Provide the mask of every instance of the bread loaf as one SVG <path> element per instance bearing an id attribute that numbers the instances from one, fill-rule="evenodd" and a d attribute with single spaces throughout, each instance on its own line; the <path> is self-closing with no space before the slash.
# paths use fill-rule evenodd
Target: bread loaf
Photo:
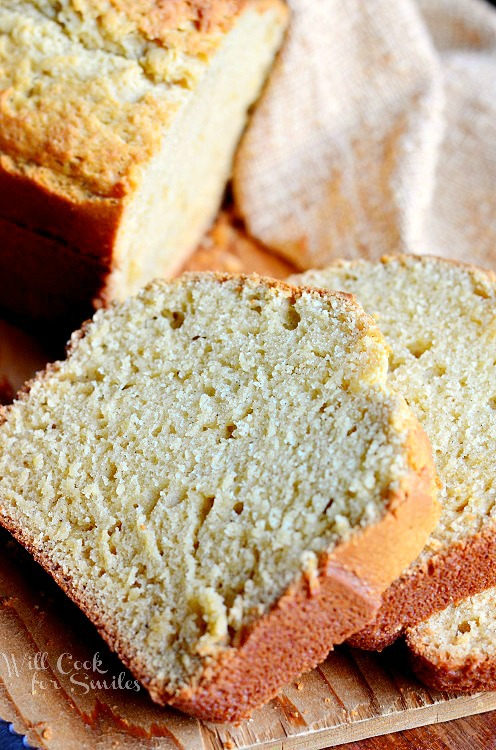
<path id="1" fill-rule="evenodd" d="M 492 273 L 444 260 L 427 257 L 400 256 L 384 258 L 382 262 L 344 262 L 297 277 L 303 284 L 352 292 L 368 313 L 374 316 L 391 348 L 389 374 L 390 385 L 402 392 L 430 438 L 442 487 L 440 494 L 443 509 L 440 521 L 421 555 L 387 592 L 375 621 L 351 640 L 353 645 L 374 650 L 383 648 L 395 640 L 406 627 L 411 627 L 451 604 L 496 584 L 496 488 L 493 459 L 496 449 L 496 388 L 494 378 L 496 327 L 496 278 Z"/>
<path id="2" fill-rule="evenodd" d="M 246 121 L 247 109 L 256 99 L 284 33 L 288 12 L 281 0 L 191 0 L 2 0 L 0 7 L 0 245 L 1 306 L 36 319 L 72 321 L 78 326 L 94 305 L 126 296 L 154 277 L 176 272 L 217 213 L 230 171 L 234 150 Z"/>
<path id="3" fill-rule="evenodd" d="M 49 367 L 12 406 L 5 409 L 0 432 L 0 519 L 81 607 L 157 701 L 172 704 L 201 718 L 219 721 L 240 719 L 273 695 L 286 682 L 324 658 L 331 647 L 365 624 L 375 614 L 382 592 L 418 554 L 438 517 L 432 456 L 424 433 L 402 398 L 389 390 L 386 380 L 387 347 L 375 323 L 346 295 L 300 289 L 266 279 L 205 274 L 152 284 L 136 297 L 101 312 L 74 338 L 68 360 Z"/>

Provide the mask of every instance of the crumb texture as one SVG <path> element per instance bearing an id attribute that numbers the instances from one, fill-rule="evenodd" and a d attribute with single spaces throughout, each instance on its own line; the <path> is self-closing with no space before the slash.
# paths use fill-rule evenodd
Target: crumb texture
<path id="1" fill-rule="evenodd" d="M 485 592 L 469 598 L 457 605 L 451 605 L 415 628 L 408 631 L 408 642 L 415 652 L 419 653 L 435 667 L 443 667 L 451 670 L 462 669 L 467 662 L 482 662 L 488 660 L 494 661 L 496 657 L 496 588 L 491 588 Z"/>
<path id="2" fill-rule="evenodd" d="M 148 674 L 156 675 L 172 692 L 194 682 L 207 662 L 237 643 L 244 628 L 267 611 L 301 572 L 316 575 L 318 554 L 384 517 L 388 499 L 410 472 L 405 447 L 413 419 L 403 400 L 386 386 L 387 349 L 379 330 L 355 302 L 344 296 L 300 289 L 257 278 L 228 277 L 189 274 L 174 282 L 156 282 L 124 303 L 97 314 L 66 360 L 34 382 L 28 394 L 9 408 L 0 431 L 0 489 L 2 518 L 8 526 L 22 529 L 31 546 L 75 581 L 81 599 L 106 616 L 129 652 L 137 654 Z"/>
<path id="3" fill-rule="evenodd" d="M 428 435 L 432 444 L 436 466 L 442 485 L 439 497 L 443 507 L 441 518 L 419 560 L 425 561 L 440 549 L 485 529 L 496 517 L 496 482 L 493 463 L 496 445 L 496 278 L 490 273 L 434 258 L 403 256 L 376 263 L 368 262 L 340 263 L 321 271 L 310 272 L 298 278 L 307 284 L 343 290 L 355 295 L 366 311 L 374 317 L 391 347 L 388 379 L 391 386 L 403 394 Z"/>

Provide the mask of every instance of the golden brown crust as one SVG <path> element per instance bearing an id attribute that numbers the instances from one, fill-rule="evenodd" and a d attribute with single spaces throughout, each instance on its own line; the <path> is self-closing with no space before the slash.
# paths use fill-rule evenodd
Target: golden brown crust
<path id="1" fill-rule="evenodd" d="M 431 448 L 428 438 L 415 417 L 411 415 L 406 447 L 410 472 L 403 480 L 401 485 L 397 491 L 391 491 L 388 504 L 388 512 L 379 524 L 364 530 L 358 537 L 351 539 L 345 547 L 339 548 L 335 551 L 339 563 L 351 568 L 356 576 L 369 582 L 376 590 L 385 591 L 390 585 L 391 580 L 396 579 L 417 556 L 423 548 L 426 540 L 436 525 L 441 513 L 441 507 L 436 498 L 438 482 L 434 467 Z M 392 540 L 398 539 L 397 543 L 392 544 Z"/>
<path id="2" fill-rule="evenodd" d="M 23 169 L 19 168 L 9 156 L 0 155 L 0 193 L 1 199 L 0 218 L 4 221 L 13 223 L 67 244 L 76 249 L 81 254 L 95 257 L 107 263 L 111 262 L 113 250 L 125 205 L 124 196 L 116 196 L 107 198 L 85 194 L 78 190 L 68 181 L 64 184 L 54 178 L 50 170 L 27 167 Z"/>
<path id="3" fill-rule="evenodd" d="M 16 76 L 13 71 L 15 46 L 0 59 L 5 86 L 0 93 L 0 151 L 11 156 L 21 170 L 30 170 L 34 180 L 43 180 L 43 169 L 50 169 L 52 182 L 61 181 L 60 193 L 64 194 L 64 178 L 68 177 L 84 192 L 111 197 L 131 190 L 135 182 L 136 167 L 147 162 L 160 149 L 164 127 L 181 105 L 181 97 L 164 95 L 163 87 L 173 85 L 178 93 L 191 86 L 188 75 L 195 79 L 219 46 L 220 40 L 232 27 L 246 5 L 258 7 L 257 0 L 213 0 L 204 3 L 182 0 L 111 0 L 110 9 L 107 0 L 89 0 L 85 14 L 94 21 L 95 29 L 89 35 L 85 26 L 64 21 L 62 16 L 48 21 L 41 8 L 41 22 L 30 22 L 44 37 L 50 35 L 73 42 L 73 47 L 56 51 L 67 68 L 77 68 L 79 55 L 86 70 L 85 53 L 102 54 L 110 68 L 102 76 L 97 70 L 91 76 L 50 77 L 35 53 L 30 66 Z M 130 98 L 118 93 L 110 99 L 107 85 L 119 71 L 124 78 L 131 68 L 136 76 L 151 84 Z M 158 55 L 169 49 L 185 56 L 181 66 L 174 62 L 156 66 L 152 50 Z M 23 41 L 26 34 L 35 35 L 33 28 L 24 28 L 25 19 L 16 21 L 25 32 L 17 36 Z M 30 46 L 44 48 L 40 41 L 34 38 Z M 5 30 L 2 34 L 11 46 L 14 42 Z M 129 37 L 136 39 L 135 49 L 129 49 Z"/>
<path id="4" fill-rule="evenodd" d="M 331 296 L 345 301 L 354 311 L 359 313 L 363 317 L 368 318 L 368 322 L 373 329 L 374 327 L 382 338 L 377 325 L 373 319 L 366 315 L 354 296 L 345 292 L 324 290 L 306 286 L 296 286 L 286 281 L 265 276 L 254 273 L 250 274 L 240 274 L 225 272 L 198 272 L 192 271 L 184 273 L 183 276 L 193 279 L 200 279 L 206 275 L 215 278 L 219 283 L 223 283 L 231 281 L 238 281 L 240 289 L 248 282 L 255 282 L 263 285 L 270 289 L 274 289 L 284 293 L 293 300 L 300 298 L 304 293 L 308 293 L 322 297 Z M 181 283 L 181 276 L 180 276 L 167 283 Z"/>
<path id="5" fill-rule="evenodd" d="M 249 715 L 254 708 L 271 698 L 286 681 L 319 663 L 334 645 L 341 642 L 371 619 L 377 610 L 382 592 L 398 574 L 420 551 L 439 516 L 439 507 L 435 498 L 436 478 L 429 442 L 413 415 L 408 426 L 406 457 L 410 470 L 399 487 L 390 492 L 385 515 L 377 524 L 358 531 L 332 551 L 321 555 L 316 577 L 302 573 L 266 615 L 260 618 L 242 634 L 240 646 L 226 649 L 218 659 L 206 663 L 200 682 L 171 695 L 166 684 L 149 674 L 144 660 L 129 641 L 125 640 L 109 613 L 102 613 L 103 608 L 52 560 L 49 554 L 42 548 L 0 508 L 3 525 L 24 545 L 93 622 L 109 645 L 145 686 L 157 702 L 171 704 L 200 718 L 211 721 L 238 721 Z M 237 280 L 241 286 L 252 279 L 295 299 L 306 292 L 341 299 L 381 336 L 377 326 L 363 311 L 352 296 L 344 293 L 297 287 L 271 279 L 223 274 L 211 274 L 221 283 Z M 90 323 L 72 337 L 71 347 L 75 349 Z M 38 376 L 37 380 L 47 377 L 60 366 L 56 363 Z"/>
<path id="6" fill-rule="evenodd" d="M 286 592 L 268 614 L 255 624 L 239 648 L 228 651 L 217 663 L 206 669 L 198 687 L 188 688 L 173 696 L 168 695 L 166 688 L 153 680 L 146 680 L 145 684 L 153 699 L 160 703 L 169 703 L 204 720 L 224 722 L 238 721 L 249 716 L 253 709 L 275 696 L 280 687 L 299 674 L 312 668 L 326 657 L 332 645 L 343 641 L 360 623 L 369 620 L 376 610 L 379 602 L 379 594 L 371 589 L 351 572 L 337 564 L 331 555 L 321 560 L 317 589 L 312 596 L 312 587 L 304 577 Z"/>
<path id="7" fill-rule="evenodd" d="M 491 283 L 496 284 L 496 274 L 493 270 L 486 268 L 482 268 L 471 263 L 428 254 L 422 255 L 417 255 L 406 253 L 399 253 L 397 254 L 390 254 L 382 256 L 379 260 L 373 261 L 364 258 L 362 259 L 351 260 L 339 259 L 331 263 L 326 267 L 347 268 L 352 268 L 357 267 L 363 264 L 371 264 L 380 263 L 384 265 L 395 262 L 404 265 L 413 261 L 420 263 L 432 261 L 438 262 L 444 264 L 448 267 L 455 266 L 469 271 L 476 276 L 487 277 Z"/>
<path id="8" fill-rule="evenodd" d="M 70 282 L 80 274 L 78 254 L 96 259 L 104 268 L 98 268 L 92 280 L 82 270 L 83 283 L 95 287 L 86 298 L 86 310 L 94 297 L 104 304 L 107 285 L 102 277 L 115 271 L 117 240 L 126 208 L 140 184 L 143 169 L 162 147 L 165 125 L 186 100 L 208 67 L 208 62 L 240 15 L 251 7 L 261 14 L 271 8 L 284 26 L 287 10 L 281 0 L 116 0 L 90 0 L 89 9 L 93 11 L 95 34 L 68 22 L 67 37 L 74 37 L 76 47 L 117 59 L 116 78 L 119 82 L 119 60 L 137 68 L 137 76 L 149 85 L 136 93 L 123 73 L 122 79 L 131 93 L 109 100 L 107 87 L 114 85 L 107 72 L 95 73 L 95 81 L 77 75 L 69 76 L 73 60 L 68 53 L 67 76 L 51 77 L 49 68 L 38 76 L 36 55 L 47 46 L 31 44 L 37 51 L 31 66 L 24 66 L 21 76 L 7 52 L 0 56 L 0 65 L 7 83 L 0 95 L 0 220 L 4 221 L 0 247 L 13 241 L 5 231 L 11 223 L 34 232 L 25 242 L 23 291 L 13 301 L 13 310 L 36 316 L 46 314 L 52 301 L 68 296 L 57 264 L 56 243 L 61 243 L 61 263 Z M 37 259 L 31 260 L 31 252 L 40 257 L 47 242 L 53 252 L 47 253 L 45 278 L 60 281 L 47 296 L 37 285 Z M 171 74 L 174 97 L 163 93 L 170 85 L 162 80 Z M 74 266 L 67 265 L 66 245 L 74 254 Z M 171 60 L 154 68 L 154 61 L 162 55 Z M 191 80 L 184 81 L 181 74 L 192 66 Z M 143 60 L 134 59 L 143 45 Z M 22 298 L 27 298 L 27 310 L 23 308 Z M 41 84 L 45 73 L 50 83 Z M 167 56 L 168 48 L 178 53 Z M 136 49 L 131 44 L 137 34 Z M 64 304 L 60 316 L 65 317 Z"/>
<path id="9" fill-rule="evenodd" d="M 167 40 L 167 31 L 179 29 L 192 25 L 194 29 L 206 34 L 220 31 L 225 32 L 231 28 L 235 17 L 251 0 L 111 0 L 111 5 L 117 10 L 122 12 L 136 24 L 138 28 L 148 38 L 153 40 L 157 39 L 163 42 Z M 96 6 L 99 0 L 93 0 Z"/>
<path id="10" fill-rule="evenodd" d="M 470 656 L 461 663 L 452 663 L 448 660 L 435 663 L 431 661 L 415 643 L 411 643 L 407 636 L 407 644 L 409 648 L 409 657 L 412 668 L 421 681 L 427 685 L 438 690 L 463 693 L 468 692 L 489 691 L 496 690 L 496 660 L 489 656 L 478 658 L 474 655 Z"/>
<path id="11" fill-rule="evenodd" d="M 83 55 L 83 66 L 87 65 L 83 52 L 103 55 L 104 60 L 114 60 L 114 67 L 103 74 L 64 76 L 50 78 L 47 68 L 35 56 L 31 65 L 16 74 L 11 68 L 17 64 L 7 52 L 0 59 L 0 69 L 7 82 L 0 94 L 0 153 L 10 157 L 18 171 L 41 185 L 49 185 L 53 193 L 79 201 L 89 197 L 120 198 L 134 190 L 139 182 L 141 170 L 161 148 L 165 128 L 179 110 L 206 70 L 224 35 L 228 33 L 245 10 L 251 8 L 261 13 L 269 7 L 280 10 L 282 24 L 285 18 L 281 0 L 211 0 L 207 2 L 186 0 L 112 0 L 113 9 L 109 10 L 107 0 L 90 0 L 86 13 L 93 18 L 97 31 L 87 39 L 83 29 L 60 20 L 50 22 L 62 39 L 69 38 L 74 44 L 74 49 L 58 51 L 58 55 L 68 69 L 77 68 L 78 55 Z M 120 76 L 126 81 L 126 76 L 142 81 L 136 93 L 131 82 L 126 83 L 132 96 L 120 93 L 116 82 Z M 114 96 L 109 96 L 109 82 L 117 88 Z M 130 38 L 136 38 L 136 48 L 129 49 Z M 173 49 L 175 54 L 171 62 L 167 57 L 167 51 Z M 166 55 L 167 62 L 157 63 L 160 56 Z M 166 95 L 164 91 L 170 88 L 175 91 Z"/>
<path id="12" fill-rule="evenodd" d="M 418 262 L 429 261 L 435 261 L 448 266 L 456 266 L 469 271 L 478 276 L 487 276 L 492 283 L 496 283 L 496 274 L 490 269 L 486 268 L 482 268 L 472 263 L 452 259 L 439 256 L 426 254 L 418 256 L 409 254 L 401 254 L 397 255 L 385 255 L 379 261 L 384 264 L 395 261 L 399 261 L 404 263 L 409 259 L 415 258 Z"/>
<path id="13" fill-rule="evenodd" d="M 51 237 L 29 231 L 23 227 L 0 219 L 0 277 L 2 281 L 2 306 L 22 318 L 39 325 L 54 322 L 64 327 L 67 334 L 97 307 L 105 303 L 111 272 L 110 266 L 92 257 L 81 255 L 78 250 Z"/>
<path id="14" fill-rule="evenodd" d="M 407 627 L 412 627 L 452 604 L 481 592 L 496 584 L 496 530 L 493 526 L 442 550 L 420 565 L 415 565 L 394 583 L 383 596 L 381 607 L 374 622 L 350 639 L 350 645 L 358 648 L 381 651 L 402 635 Z"/>

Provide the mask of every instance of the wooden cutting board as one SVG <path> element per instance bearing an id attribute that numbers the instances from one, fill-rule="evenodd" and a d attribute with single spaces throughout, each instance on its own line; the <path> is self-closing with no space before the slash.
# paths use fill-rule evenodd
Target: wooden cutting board
<path id="1" fill-rule="evenodd" d="M 205 724 L 174 711 L 155 706 L 142 689 L 136 692 L 134 680 L 109 651 L 86 619 L 17 543 L 4 531 L 0 532 L 0 717 L 12 722 L 19 733 L 27 734 L 31 745 L 49 750 L 86 750 L 156 748 L 167 750 L 227 750 L 255 748 L 326 748 L 356 740 L 496 709 L 496 692 L 459 697 L 426 689 L 412 676 L 400 647 L 394 647 L 380 656 L 340 647 L 319 667 L 286 687 L 271 703 L 254 713 L 253 718 L 237 727 Z M 189 264 L 188 268 L 258 272 L 283 277 L 293 270 L 286 264 L 270 256 L 239 232 L 224 215 Z M 47 361 L 41 345 L 0 320 L 0 395 L 6 398 Z"/>
<path id="2" fill-rule="evenodd" d="M 177 712 L 155 706 L 144 691 L 135 692 L 133 679 L 110 652 L 87 620 L 50 579 L 4 531 L 0 534 L 0 716 L 13 723 L 18 732 L 26 734 L 32 745 L 50 750 L 81 750 L 157 748 L 164 750 L 227 750 L 255 748 L 325 748 L 376 735 L 496 709 L 496 693 L 457 697 L 425 689 L 411 674 L 400 648 L 394 648 L 381 656 L 340 647 L 318 668 L 289 685 L 268 705 L 254 713 L 253 718 L 237 727 L 204 724 Z"/>

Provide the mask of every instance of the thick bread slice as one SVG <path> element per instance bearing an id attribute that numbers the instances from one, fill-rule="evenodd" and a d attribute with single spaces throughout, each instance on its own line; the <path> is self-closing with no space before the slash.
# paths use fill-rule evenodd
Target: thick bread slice
<path id="1" fill-rule="evenodd" d="M 134 298 L 100 313 L 74 338 L 68 360 L 48 368 L 11 407 L 6 409 L 0 431 L 0 518 L 92 619 L 106 639 L 156 699 L 210 720 L 238 720 L 273 695 L 282 684 L 323 659 L 330 648 L 369 621 L 380 604 L 380 594 L 419 552 L 438 518 L 433 462 L 427 438 L 401 396 L 391 392 L 386 383 L 387 347 L 376 325 L 348 295 L 297 288 L 263 278 L 200 274 L 151 285 Z"/>
<path id="2" fill-rule="evenodd" d="M 450 604 L 496 584 L 496 485 L 493 462 L 496 446 L 496 385 L 494 380 L 496 328 L 496 278 L 492 273 L 444 260 L 427 257 L 402 256 L 385 258 L 380 262 L 338 263 L 322 271 L 310 272 L 298 278 L 303 283 L 352 292 L 368 312 L 374 316 L 391 347 L 389 382 L 403 393 L 431 440 L 437 469 L 442 482 L 441 499 L 443 510 L 440 522 L 420 557 L 384 595 L 381 609 L 375 621 L 352 639 L 353 645 L 374 650 L 383 648 L 395 640 L 406 627 L 414 625 Z"/>
<path id="3" fill-rule="evenodd" d="M 486 591 L 469 598 L 456 605 L 451 605 L 415 628 L 407 630 L 406 641 L 411 651 L 411 657 L 414 670 L 423 681 L 436 689 L 463 692 L 496 689 L 496 588 L 491 588 Z"/>
<path id="4" fill-rule="evenodd" d="M 285 31 L 288 11 L 282 0 L 109 0 L 2 0 L 0 7 L 0 243 L 0 275 L 4 291 L 0 304 L 22 315 L 80 323 L 94 306 L 136 291 L 153 277 L 173 274 L 184 263 L 217 213 L 230 173 L 234 151 L 247 119 L 247 111 L 257 98 Z M 81 287 L 73 280 L 83 278 Z"/>

